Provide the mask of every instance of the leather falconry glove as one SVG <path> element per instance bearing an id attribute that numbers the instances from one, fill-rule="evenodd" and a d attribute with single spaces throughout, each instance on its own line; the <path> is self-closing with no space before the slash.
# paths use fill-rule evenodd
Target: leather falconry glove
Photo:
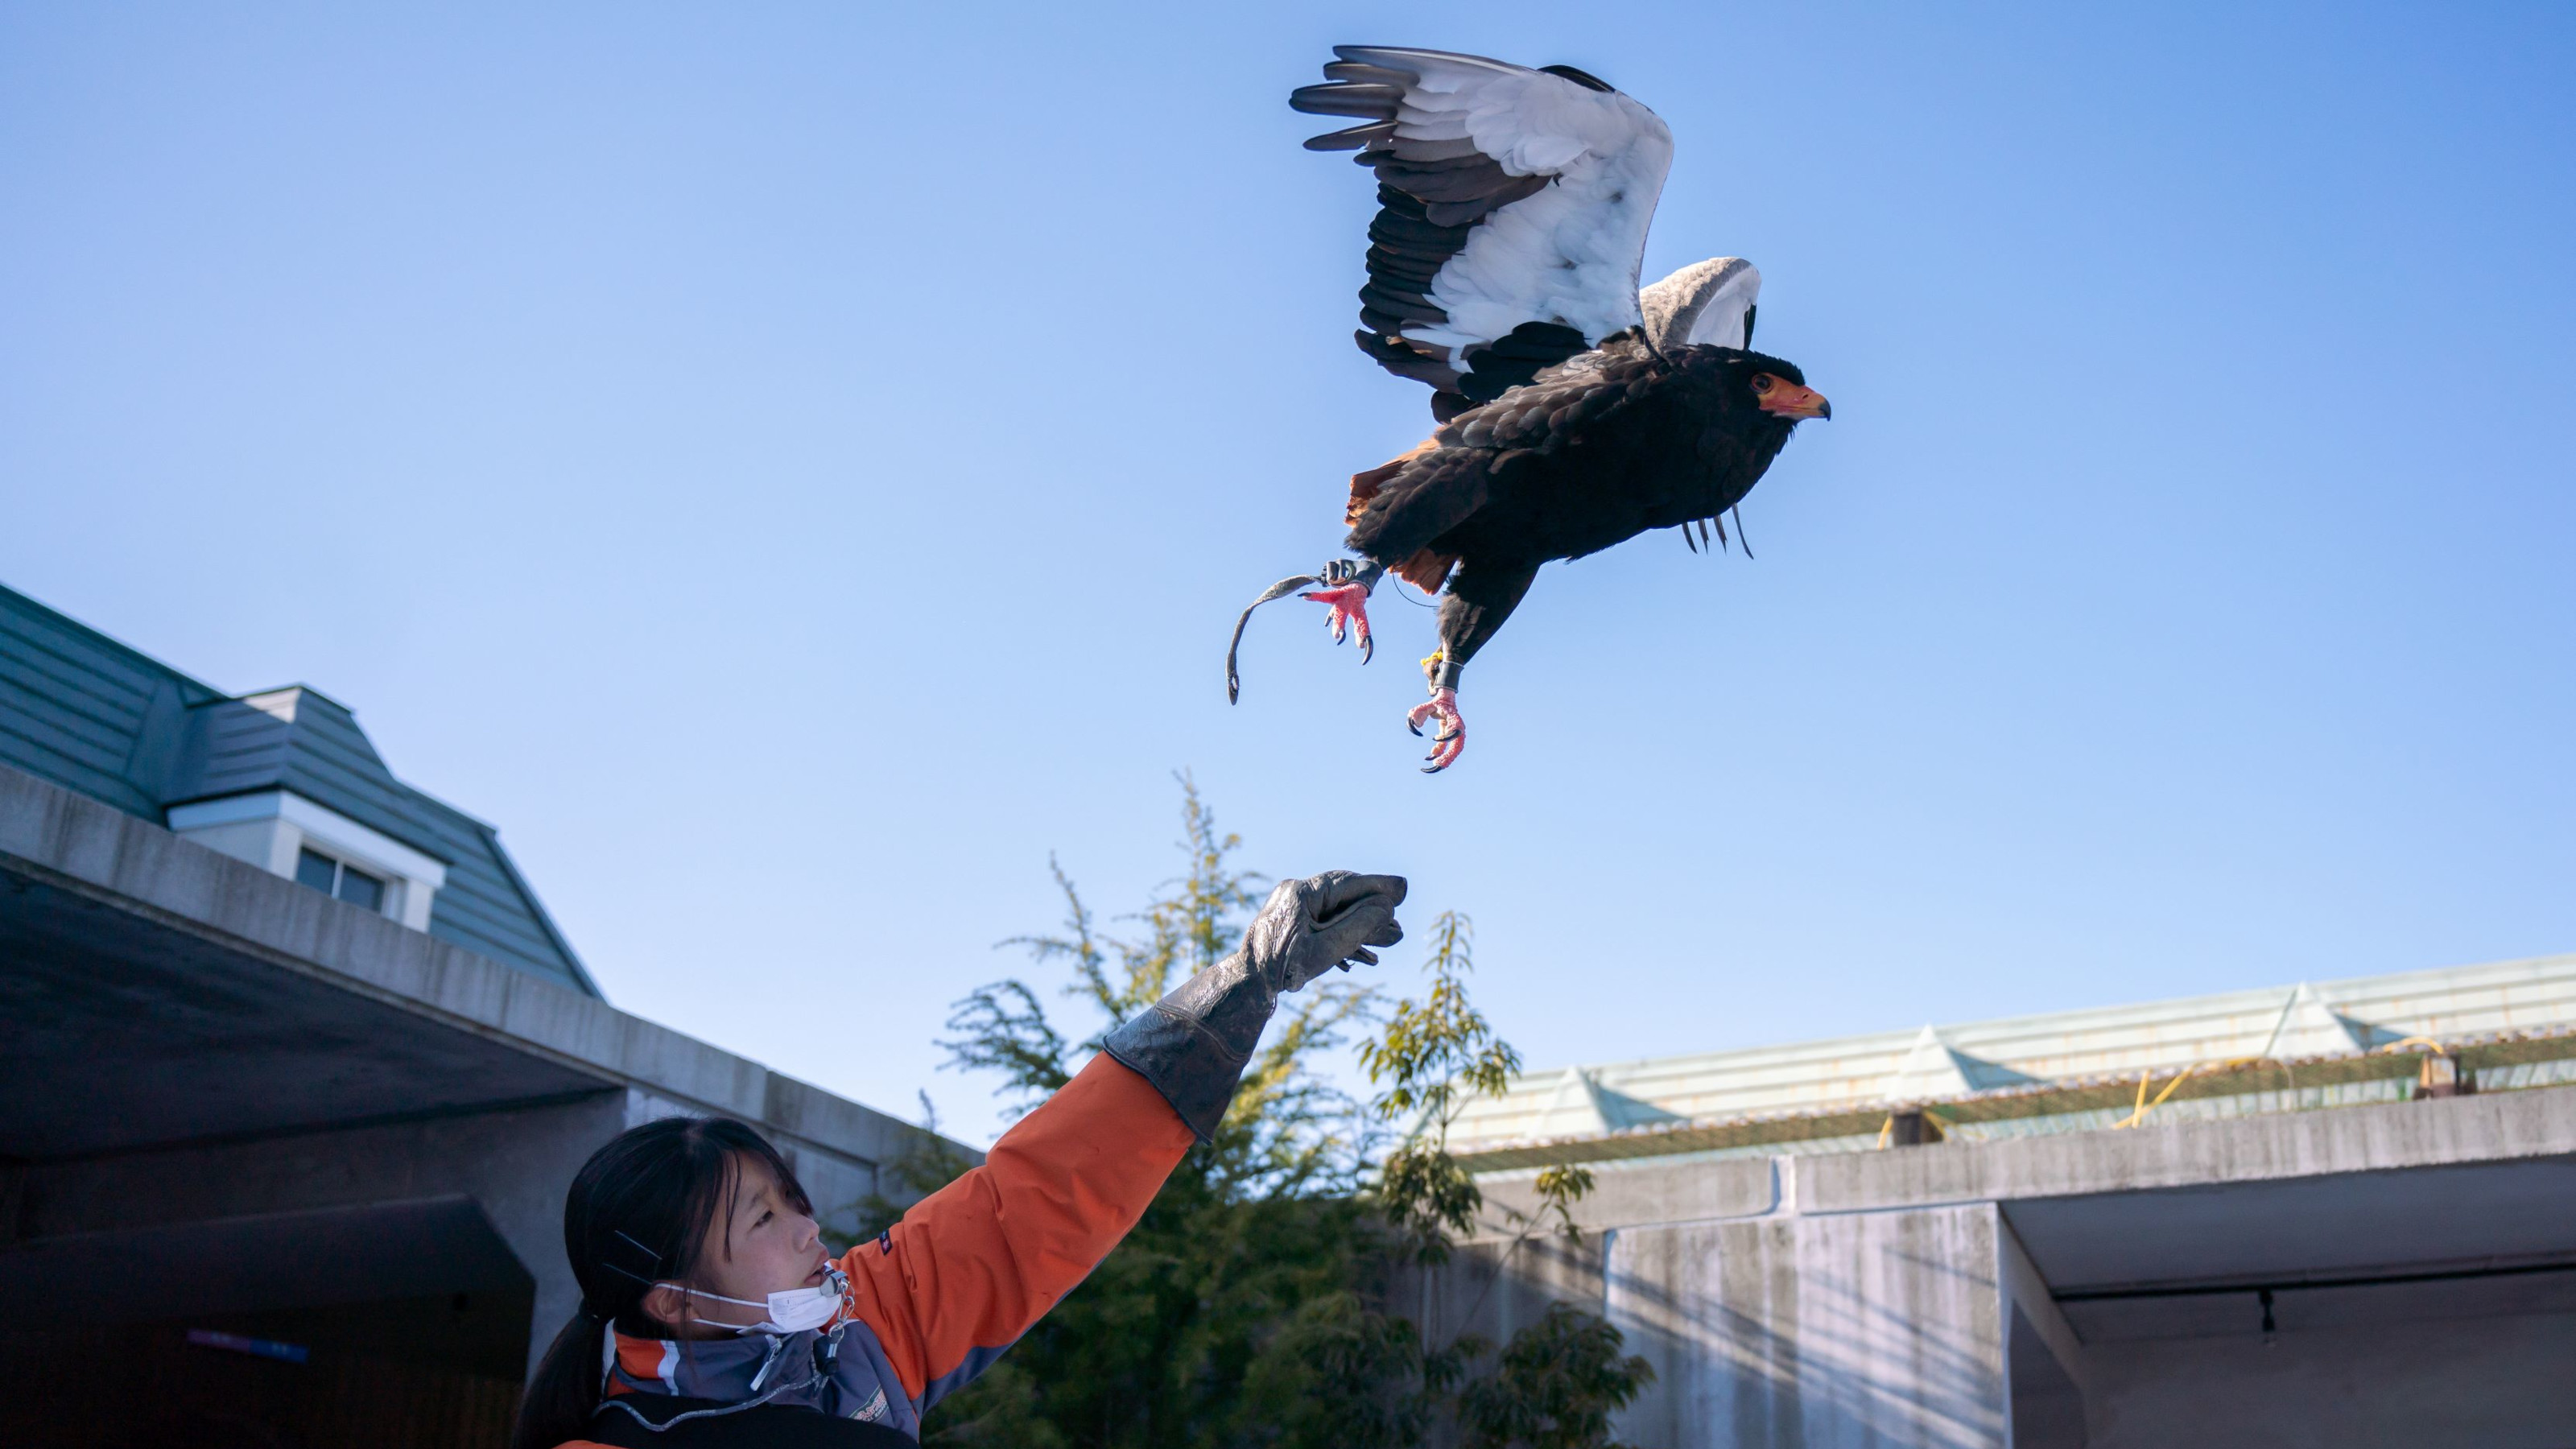
<path id="1" fill-rule="evenodd" d="M 1299 989 L 1329 970 L 1356 962 L 1376 964 L 1371 947 L 1391 947 L 1403 938 L 1393 913 L 1408 891 L 1403 877 L 1333 871 L 1313 877 L 1279 883 L 1255 917 L 1239 950 L 1195 975 L 1145 1011 L 1113 1030 L 1103 1041 L 1103 1051 L 1153 1084 L 1202 1143 L 1211 1141 L 1281 994 Z"/>

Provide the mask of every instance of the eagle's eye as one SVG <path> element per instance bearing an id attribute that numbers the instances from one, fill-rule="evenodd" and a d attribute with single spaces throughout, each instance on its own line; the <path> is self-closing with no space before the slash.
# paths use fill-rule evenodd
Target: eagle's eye
<path id="1" fill-rule="evenodd" d="M 1755 375 L 1751 381 L 1751 388 L 1757 396 L 1767 394 L 1773 387 L 1775 380 L 1769 373 Z"/>

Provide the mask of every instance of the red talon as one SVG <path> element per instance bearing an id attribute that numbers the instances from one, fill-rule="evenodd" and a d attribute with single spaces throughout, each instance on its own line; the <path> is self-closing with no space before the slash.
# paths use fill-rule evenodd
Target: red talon
<path id="1" fill-rule="evenodd" d="M 1456 702 L 1456 691 L 1450 687 L 1434 690 L 1431 698 L 1408 712 L 1405 723 L 1418 735 L 1424 722 L 1437 720 L 1440 726 L 1433 736 L 1434 748 L 1425 758 L 1431 762 L 1424 769 L 1423 773 L 1436 773 L 1454 764 L 1464 751 L 1464 723 Z"/>
<path id="2" fill-rule="evenodd" d="M 1355 631 L 1362 663 L 1366 663 L 1373 655 L 1373 642 L 1365 606 L 1371 590 L 1359 583 L 1348 583 L 1339 586 L 1300 593 L 1302 599 L 1328 603 L 1327 626 L 1336 644 L 1344 642 L 1347 631 Z"/>

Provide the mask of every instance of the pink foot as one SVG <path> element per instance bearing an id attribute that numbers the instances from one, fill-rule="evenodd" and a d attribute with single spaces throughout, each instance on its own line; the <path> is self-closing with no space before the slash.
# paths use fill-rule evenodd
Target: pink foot
<path id="1" fill-rule="evenodd" d="M 1347 630 L 1355 630 L 1361 660 L 1365 665 L 1373 656 L 1373 642 L 1365 606 L 1371 590 L 1359 583 L 1348 583 L 1337 586 L 1300 593 L 1302 599 L 1328 603 L 1327 625 L 1336 645 L 1345 641 Z"/>
<path id="2" fill-rule="evenodd" d="M 1433 737 L 1434 749 L 1424 758 L 1432 762 L 1424 768 L 1423 773 L 1436 773 L 1453 765 L 1464 751 L 1464 720 L 1458 708 L 1455 689 L 1442 688 L 1434 691 L 1430 699 L 1409 711 L 1405 720 L 1410 730 L 1419 737 L 1426 722 L 1436 720 L 1440 723 Z"/>

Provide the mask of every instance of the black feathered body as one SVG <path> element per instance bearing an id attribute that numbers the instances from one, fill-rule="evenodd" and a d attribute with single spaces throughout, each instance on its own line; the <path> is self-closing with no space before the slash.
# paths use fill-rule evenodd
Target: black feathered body
<path id="1" fill-rule="evenodd" d="M 1408 47 L 1336 46 L 1323 82 L 1292 93 L 1295 110 L 1359 122 L 1308 140 L 1309 149 L 1348 152 L 1376 178 L 1379 209 L 1370 227 L 1357 345 L 1387 371 L 1430 385 L 1437 433 L 1411 453 L 1351 478 L 1346 546 L 1374 568 L 1336 564 L 1271 587 L 1267 600 L 1320 576 L 1336 639 L 1350 617 L 1367 637 L 1362 601 L 1384 571 L 1444 596 L 1439 609 L 1440 650 L 1425 662 L 1433 695 L 1407 722 L 1443 721 L 1432 769 L 1454 761 L 1464 729 L 1454 705 L 1461 668 L 1517 608 L 1544 563 L 1596 553 L 1651 529 L 1692 526 L 1704 538 L 1764 475 L 1800 418 L 1831 416 L 1793 365 L 1749 350 L 1761 275 L 1744 258 L 1712 257 L 1640 289 L 1647 234 L 1672 158 L 1672 131 L 1653 112 L 1600 79 L 1565 65 L 1532 69 L 1484 57 Z"/>
<path id="2" fill-rule="evenodd" d="M 1794 424 L 1760 411 L 1752 379 L 1763 372 L 1803 384 L 1797 368 L 1781 360 L 1730 348 L 1682 346 L 1655 353 L 1628 333 L 1444 424 L 1425 448 L 1354 480 L 1348 548 L 1420 582 L 1446 574 L 1450 559 L 1467 571 L 1522 570 L 1599 551 L 1649 530 L 1720 515 L 1746 496 L 1785 444 Z"/>

